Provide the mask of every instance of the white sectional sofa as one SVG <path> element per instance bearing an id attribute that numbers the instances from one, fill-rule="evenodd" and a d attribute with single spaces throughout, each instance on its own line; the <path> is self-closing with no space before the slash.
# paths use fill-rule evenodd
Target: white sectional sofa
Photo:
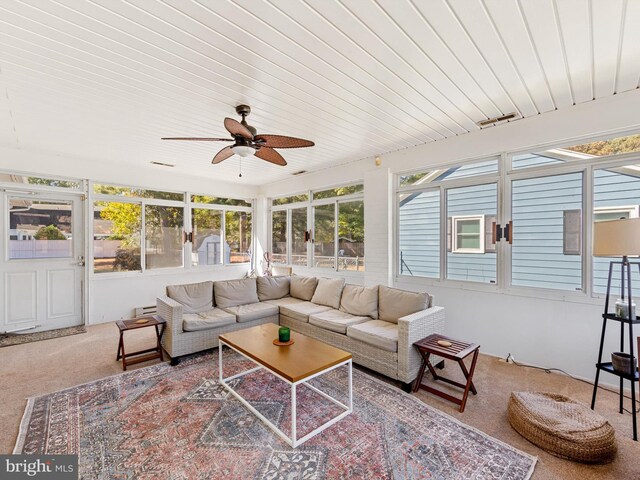
<path id="1" fill-rule="evenodd" d="M 426 293 L 417 293 L 381 286 L 365 287 L 345 284 L 343 279 L 321 279 L 293 275 L 289 277 L 265 277 L 169 286 L 166 295 L 157 299 L 158 314 L 168 321 L 162 343 L 174 363 L 182 356 L 217 346 L 218 334 L 266 323 L 275 323 L 290 327 L 294 333 L 299 332 L 351 352 L 355 362 L 404 383 L 405 389 L 417 376 L 422 359 L 412 344 L 433 333 L 444 333 L 445 315 L 443 307 L 432 306 L 432 297 Z"/>

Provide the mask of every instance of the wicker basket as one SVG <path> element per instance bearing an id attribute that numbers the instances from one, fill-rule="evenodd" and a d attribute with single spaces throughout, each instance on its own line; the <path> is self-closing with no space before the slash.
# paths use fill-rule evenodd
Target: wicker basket
<path id="1" fill-rule="evenodd" d="M 558 394 L 533 392 L 512 392 L 508 407 L 508 419 L 513 428 L 525 438 L 546 451 L 558 457 L 586 463 L 606 463 L 612 461 L 616 454 L 617 449 L 614 429 L 605 419 L 584 405 Z"/>

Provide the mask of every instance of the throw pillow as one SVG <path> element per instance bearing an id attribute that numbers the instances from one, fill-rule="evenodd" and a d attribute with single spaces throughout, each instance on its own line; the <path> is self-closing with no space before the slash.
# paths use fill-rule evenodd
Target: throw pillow
<path id="1" fill-rule="evenodd" d="M 258 302 L 256 278 L 248 278 L 244 279 L 221 281 L 214 282 L 214 295 L 216 304 L 221 308 L 225 308 L 254 303 Z"/>
<path id="2" fill-rule="evenodd" d="M 312 298 L 310 302 L 320 305 L 328 306 L 338 310 L 339 307 L 343 289 L 346 281 L 342 278 L 329 279 L 325 278 L 320 278 Z"/>
<path id="3" fill-rule="evenodd" d="M 358 316 L 368 316 L 374 319 L 378 319 L 378 285 L 370 287 L 365 287 L 353 285 L 345 285 L 340 304 L 340 310 L 347 313 Z"/>
<path id="4" fill-rule="evenodd" d="M 199 313 L 213 309 L 213 281 L 206 281 L 198 283 L 177 285 L 172 285 L 167 287 L 167 295 L 172 299 L 180 303 L 184 306 L 183 313 Z"/>
<path id="5" fill-rule="evenodd" d="M 425 292 L 416 293 L 387 287 L 380 284 L 379 291 L 379 319 L 395 323 L 397 323 L 399 318 L 428 308 L 429 302 L 429 295 Z"/>
<path id="6" fill-rule="evenodd" d="M 290 279 L 290 294 L 292 297 L 307 301 L 311 300 L 312 298 L 318 282 L 318 279 L 314 277 L 307 277 L 303 276 L 293 275 Z"/>
<path id="7" fill-rule="evenodd" d="M 257 292 L 259 300 L 262 301 L 279 299 L 289 295 L 290 289 L 290 278 L 287 276 L 280 276 L 276 277 L 257 277 Z"/>

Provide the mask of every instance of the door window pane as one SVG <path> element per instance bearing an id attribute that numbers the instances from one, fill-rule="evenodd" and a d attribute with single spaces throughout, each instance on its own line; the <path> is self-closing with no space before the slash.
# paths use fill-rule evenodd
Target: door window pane
<path id="1" fill-rule="evenodd" d="M 9 259 L 58 258 L 67 258 L 73 256 L 72 243 L 72 203 L 64 201 L 33 200 L 26 198 L 9 198 Z"/>
<path id="2" fill-rule="evenodd" d="M 398 195 L 399 209 L 399 275 L 420 276 L 434 278 L 439 278 L 440 274 L 440 194 L 439 190 L 418 193 L 402 194 Z"/>
<path id="3" fill-rule="evenodd" d="M 364 202 L 360 200 L 358 201 L 339 203 L 338 208 L 338 270 L 365 271 L 364 256 Z"/>
<path id="4" fill-rule="evenodd" d="M 567 174 L 512 181 L 512 217 L 514 233 L 512 247 L 512 284 L 516 285 L 566 290 L 582 290 L 582 263 L 581 259 L 582 233 L 581 211 L 582 207 L 582 173 Z"/>
<path id="5" fill-rule="evenodd" d="M 194 208 L 192 211 L 192 230 L 193 234 L 192 245 L 192 265 L 197 266 L 222 264 L 223 260 L 222 245 L 222 216 L 223 212 L 219 210 L 203 209 Z"/>
<path id="6" fill-rule="evenodd" d="M 122 271 L 141 271 L 140 246 L 140 238 L 142 215 L 142 209 L 141 204 L 116 202 L 95 202 L 93 220 L 93 238 L 94 272 L 99 273 Z"/>
<path id="7" fill-rule="evenodd" d="M 272 212 L 272 262 L 275 264 L 287 264 L 287 210 L 283 210 Z"/>
<path id="8" fill-rule="evenodd" d="M 307 266 L 307 242 L 305 239 L 305 234 L 307 230 L 307 207 L 291 209 L 291 232 L 292 236 L 291 255 L 291 261 L 292 265 Z"/>
<path id="9" fill-rule="evenodd" d="M 594 170 L 594 222 L 624 218 L 637 218 L 640 204 L 640 164 L 621 166 Z M 609 265 L 612 260 L 619 260 L 621 258 L 593 257 L 593 289 L 595 293 L 606 293 Z M 618 295 L 620 291 L 620 266 L 614 266 L 611 289 L 614 295 Z M 634 297 L 640 297 L 640 282 L 637 281 L 638 269 L 632 266 L 632 285 Z"/>
<path id="10" fill-rule="evenodd" d="M 251 234 L 252 224 L 251 213 L 245 212 L 227 211 L 225 214 L 225 229 L 226 247 L 229 251 L 224 255 L 228 257 L 226 263 L 246 263 L 250 261 L 251 255 Z"/>
<path id="11" fill-rule="evenodd" d="M 314 266 L 324 268 L 335 268 L 335 204 L 314 207 Z"/>
<path id="12" fill-rule="evenodd" d="M 145 269 L 152 269 L 178 267 L 183 265 L 182 231 L 183 225 L 183 208 L 148 205 L 145 208 Z"/>
<path id="13" fill-rule="evenodd" d="M 448 217 L 447 248 L 447 278 L 452 279 L 488 283 L 496 283 L 496 255 L 494 246 L 491 240 L 491 225 L 497 211 L 497 184 L 485 184 L 466 187 L 447 189 L 447 213 Z"/>

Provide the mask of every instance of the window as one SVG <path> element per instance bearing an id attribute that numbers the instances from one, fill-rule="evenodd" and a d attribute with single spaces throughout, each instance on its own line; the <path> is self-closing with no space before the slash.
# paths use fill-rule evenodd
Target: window
<path id="1" fill-rule="evenodd" d="M 313 192 L 313 200 L 325 199 L 342 196 L 354 194 L 363 192 L 364 188 L 363 184 L 355 184 L 357 185 L 352 185 L 330 189 L 321 191 L 317 191 Z"/>
<path id="2" fill-rule="evenodd" d="M 291 259 L 290 263 L 294 265 L 307 266 L 307 247 L 308 243 L 307 234 L 307 207 L 302 207 L 300 208 L 291 209 Z"/>
<path id="3" fill-rule="evenodd" d="M 446 189 L 448 223 L 447 242 L 447 279 L 492 283 L 496 283 L 496 256 L 495 247 L 491 240 L 491 225 L 495 218 L 497 210 L 497 184 L 491 184 L 452 188 Z"/>
<path id="4" fill-rule="evenodd" d="M 56 178 L 24 175 L 0 172 L 0 183 L 5 183 L 16 184 L 16 186 L 22 186 L 26 185 L 33 186 L 37 186 L 52 187 L 62 189 L 71 189 L 80 190 L 82 187 L 82 180 Z"/>
<path id="5" fill-rule="evenodd" d="M 73 235 L 72 216 L 73 207 L 72 202 L 56 200 L 34 200 L 30 198 L 12 197 L 8 201 L 9 211 L 8 253 L 8 259 L 61 258 L 72 257 L 72 239 Z"/>
<path id="6" fill-rule="evenodd" d="M 444 181 L 448 181 L 490 174 L 496 174 L 498 171 L 498 159 L 492 159 L 486 161 L 476 162 L 471 164 L 448 167 L 404 175 L 399 176 L 399 183 L 400 187 L 406 187 L 415 186 Z"/>
<path id="7" fill-rule="evenodd" d="M 512 181 L 512 219 L 514 232 L 512 247 L 512 285 L 557 289 L 562 290 L 582 290 L 582 195 L 583 173 L 576 173 L 530 178 Z"/>
<path id="8" fill-rule="evenodd" d="M 338 270 L 364 271 L 364 202 L 361 200 L 338 203 Z"/>
<path id="9" fill-rule="evenodd" d="M 94 273 L 100 273 L 126 271 L 140 271 L 142 267 L 140 254 L 142 223 L 142 205 L 138 203 L 99 201 L 94 203 L 93 228 L 93 241 Z"/>
<path id="10" fill-rule="evenodd" d="M 214 209 L 197 208 L 193 208 L 191 216 L 192 220 L 192 240 L 191 244 L 192 254 L 192 265 L 196 266 L 219 265 L 223 263 L 223 237 L 222 233 L 223 211 Z M 224 253 L 229 252 L 227 246 Z"/>
<path id="11" fill-rule="evenodd" d="M 456 253 L 484 253 L 484 233 L 483 228 L 485 219 L 483 215 L 471 215 L 467 216 L 460 216 L 452 217 L 453 239 L 453 244 L 452 251 Z"/>
<path id="12" fill-rule="evenodd" d="M 118 196 L 136 198 L 143 198 L 163 200 L 177 201 L 184 202 L 184 194 L 182 193 L 159 191 L 146 189 L 135 187 L 118 186 L 105 184 L 93 183 L 93 189 L 94 193 L 103 195 Z"/>
<path id="13" fill-rule="evenodd" d="M 285 197 L 276 198 L 272 200 L 272 205 L 275 206 L 284 205 L 294 203 L 304 202 L 308 202 L 309 198 L 309 193 L 304 193 L 306 194 L 302 194 Z"/>
<path id="14" fill-rule="evenodd" d="M 219 205 L 238 206 L 251 207 L 253 202 L 247 200 L 226 198 L 203 195 L 191 195 L 191 202 L 201 204 L 214 204 Z"/>
<path id="15" fill-rule="evenodd" d="M 271 250 L 272 254 L 272 262 L 275 264 L 288 264 L 287 239 L 287 210 L 281 210 L 272 212 L 272 246 Z"/>
<path id="16" fill-rule="evenodd" d="M 314 207 L 314 266 L 322 268 L 335 268 L 335 261 L 336 257 L 335 246 L 335 204 L 328 204 Z"/>
<path id="17" fill-rule="evenodd" d="M 225 259 L 225 263 L 229 263 L 233 264 L 250 262 L 251 256 L 252 216 L 250 212 L 240 211 L 225 211 L 225 242 L 229 249 L 228 259 Z"/>
<path id="18" fill-rule="evenodd" d="M 628 164 L 594 170 L 593 188 L 594 222 L 624 218 L 638 218 L 640 206 L 640 164 Z M 593 292 L 601 294 L 606 293 L 606 288 L 610 258 L 600 257 L 592 257 L 593 273 Z M 619 292 L 620 286 L 620 280 L 618 275 L 614 275 L 612 279 L 612 291 Z M 640 287 L 634 276 L 634 296 L 640 296 Z M 637 271 L 631 274 L 637 275 Z"/>
<path id="19" fill-rule="evenodd" d="M 152 269 L 178 267 L 183 267 L 183 247 L 182 234 L 184 209 L 180 207 L 172 207 L 152 205 L 145 205 L 145 269 Z"/>
<path id="20" fill-rule="evenodd" d="M 399 275 L 406 275 L 436 278 L 440 278 L 440 190 L 431 190 L 429 191 L 398 195 L 399 213 Z"/>

